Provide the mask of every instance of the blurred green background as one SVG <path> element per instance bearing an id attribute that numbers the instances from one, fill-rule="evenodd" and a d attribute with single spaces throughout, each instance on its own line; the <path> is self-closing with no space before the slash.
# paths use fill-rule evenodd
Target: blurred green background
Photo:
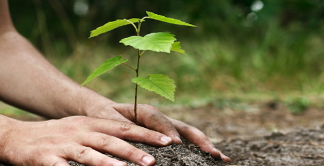
<path id="1" fill-rule="evenodd" d="M 324 98 L 324 67 L 323 62 L 324 46 L 324 1 L 320 0 L 168 0 L 159 1 L 139 0 L 134 1 L 118 0 L 72 0 L 68 1 L 64 0 L 10 0 L 9 4 L 13 21 L 18 31 L 35 45 L 49 60 L 63 72 L 81 84 L 92 71 L 107 59 L 117 55 L 130 59 L 129 64 L 135 66 L 136 51 L 119 43 L 122 38 L 136 34 L 132 26 L 125 26 L 89 40 L 90 31 L 110 21 L 123 18 L 141 18 L 146 15 L 145 10 L 170 17 L 176 18 L 198 26 L 195 28 L 173 25 L 151 20 L 144 21 L 142 28 L 142 35 L 152 32 L 165 31 L 172 32 L 182 44 L 182 48 L 186 51 L 186 55 L 174 53 L 170 54 L 147 52 L 141 60 L 140 75 L 145 76 L 151 73 L 160 73 L 169 75 L 177 84 L 175 104 L 153 93 L 141 89 L 139 102 L 155 105 L 185 104 L 194 106 L 207 104 L 218 99 L 256 100 L 254 101 L 271 100 L 289 101 L 293 98 L 301 98 L 311 102 L 321 104 Z M 120 66 L 90 82 L 87 86 L 101 94 L 119 102 L 133 102 L 134 84 L 130 81 L 136 74 L 124 66 Z"/>

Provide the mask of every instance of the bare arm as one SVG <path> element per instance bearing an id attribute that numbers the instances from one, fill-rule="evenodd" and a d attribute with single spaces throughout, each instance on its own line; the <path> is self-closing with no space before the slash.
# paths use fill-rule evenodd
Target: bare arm
<path id="1" fill-rule="evenodd" d="M 60 118 L 73 115 L 86 115 L 83 109 L 91 109 L 86 107 L 89 102 L 99 102 L 103 99 L 106 103 L 108 100 L 86 88 L 80 88 L 80 86 L 64 75 L 54 67 L 24 38 L 14 30 L 3 33 L 0 37 L 0 59 L 1 57 L 0 66 L 0 99 L 8 103 L 43 116 L 51 118 Z"/>
<path id="2" fill-rule="evenodd" d="M 0 0 L 0 19 L 2 23 L 0 25 L 0 77 L 0 99 L 8 103 L 49 118 L 60 118 L 73 115 L 86 115 L 84 108 L 85 109 L 90 109 L 88 103 L 100 102 L 113 103 L 113 102 L 84 87 L 82 88 L 59 71 L 44 58 L 32 45 L 15 30 L 10 20 L 6 6 L 6 0 Z"/>
<path id="3" fill-rule="evenodd" d="M 0 21 L 1 21 L 0 28 L 0 34 L 2 34 L 2 33 L 7 31 L 14 30 L 10 16 L 8 7 L 8 3 L 7 0 L 1 0 L 0 3 L 0 16 L 1 20 Z"/>

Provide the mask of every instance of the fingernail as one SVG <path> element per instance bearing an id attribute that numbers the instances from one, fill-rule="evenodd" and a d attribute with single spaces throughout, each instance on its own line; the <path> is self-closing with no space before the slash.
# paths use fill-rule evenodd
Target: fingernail
<path id="1" fill-rule="evenodd" d="M 162 136 L 161 139 L 160 139 L 163 144 L 167 144 L 171 142 L 173 140 L 171 138 L 166 136 Z"/>
<path id="2" fill-rule="evenodd" d="M 146 165 L 153 164 L 153 163 L 155 159 L 153 157 L 149 156 L 145 156 L 142 158 L 142 162 Z"/>
<path id="3" fill-rule="evenodd" d="M 228 163 L 232 161 L 225 155 L 221 152 L 215 148 L 213 148 L 213 150 L 219 153 L 219 158 L 223 159 L 222 160 L 222 161 L 227 162 L 228 162 Z"/>
<path id="4" fill-rule="evenodd" d="M 218 153 L 218 156 L 215 157 L 220 158 L 221 158 L 221 152 L 215 148 L 213 148 L 213 152 L 214 151 Z"/>
<path id="5" fill-rule="evenodd" d="M 176 138 L 179 142 L 183 143 L 179 136 L 175 136 L 175 140 Z"/>

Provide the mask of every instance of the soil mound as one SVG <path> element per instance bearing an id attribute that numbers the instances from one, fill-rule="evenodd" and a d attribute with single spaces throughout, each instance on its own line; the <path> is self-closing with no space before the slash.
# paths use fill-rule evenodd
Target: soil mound
<path id="1" fill-rule="evenodd" d="M 173 144 L 169 146 L 163 147 L 153 147 L 145 144 L 139 143 L 130 142 L 131 144 L 140 149 L 150 154 L 155 157 L 156 161 L 156 162 L 155 166 L 220 166 L 227 165 L 221 160 L 217 160 L 213 159 L 209 153 L 204 152 L 200 150 L 200 148 L 184 140 L 182 141 L 185 143 L 181 145 Z M 75 163 L 77 162 L 69 161 L 70 165 L 75 166 L 84 166 L 83 164 Z M 123 160 L 121 160 L 127 162 L 129 166 L 137 166 L 139 165 Z M 108 155 L 112 158 L 114 156 Z M 116 158 L 120 160 L 122 159 Z"/>

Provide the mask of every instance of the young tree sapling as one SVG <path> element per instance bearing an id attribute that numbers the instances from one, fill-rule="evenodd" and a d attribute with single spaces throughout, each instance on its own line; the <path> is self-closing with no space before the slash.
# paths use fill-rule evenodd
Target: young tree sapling
<path id="1" fill-rule="evenodd" d="M 175 88 L 174 81 L 167 76 L 162 74 L 149 74 L 148 77 L 139 77 L 139 73 L 140 59 L 143 54 L 148 50 L 158 52 L 164 52 L 169 53 L 173 51 L 185 54 L 184 50 L 181 49 L 180 42 L 176 42 L 174 35 L 167 32 L 163 32 L 151 33 L 144 36 L 140 36 L 140 32 L 141 26 L 145 19 L 152 19 L 168 23 L 187 26 L 195 27 L 195 25 L 189 24 L 179 20 L 152 13 L 147 11 L 147 15 L 141 19 L 136 18 L 128 19 L 119 19 L 115 21 L 109 22 L 104 25 L 99 27 L 91 32 L 90 38 L 94 37 L 122 26 L 127 25 L 133 25 L 136 31 L 137 36 L 130 36 L 119 41 L 127 46 L 131 46 L 137 49 L 137 66 L 138 67 L 134 68 L 126 64 L 127 59 L 122 60 L 122 56 L 117 56 L 109 59 L 104 62 L 101 66 L 94 70 L 88 78 L 83 82 L 81 86 L 83 86 L 94 78 L 104 73 L 118 65 L 123 64 L 131 69 L 136 72 L 136 77 L 132 79 L 132 82 L 136 84 L 135 87 L 134 119 L 134 120 L 137 125 L 137 93 L 138 85 L 147 90 L 152 91 L 174 102 L 174 94 Z M 137 23 L 137 26 L 134 24 Z"/>

